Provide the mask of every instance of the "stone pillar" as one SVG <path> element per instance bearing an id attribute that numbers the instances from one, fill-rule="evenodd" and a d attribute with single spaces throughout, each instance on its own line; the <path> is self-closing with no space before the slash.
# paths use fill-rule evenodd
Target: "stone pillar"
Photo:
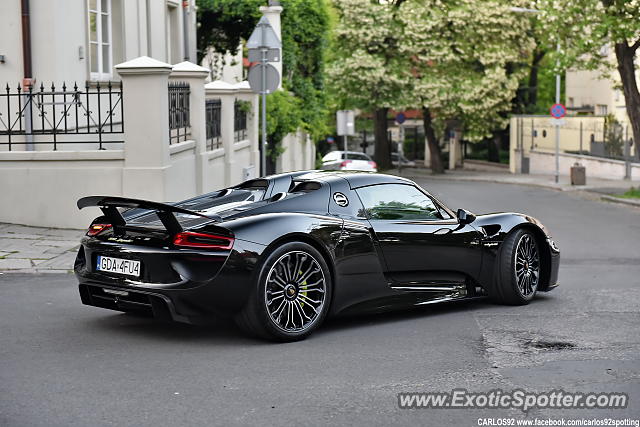
<path id="1" fill-rule="evenodd" d="M 148 57 L 143 56 L 114 66 L 122 80 L 124 116 L 124 150 L 125 156 L 123 174 L 122 194 L 129 197 L 141 198 L 165 202 L 167 193 L 167 172 L 170 166 L 168 97 L 168 79 L 173 66 Z"/>
<path id="2" fill-rule="evenodd" d="M 251 143 L 251 163 L 254 167 L 255 177 L 259 176 L 260 172 L 260 150 L 259 146 L 260 142 L 259 135 L 259 96 L 251 90 L 247 81 L 243 81 L 235 85 L 238 91 L 238 98 L 251 103 L 251 110 L 247 118 L 247 124 L 248 138 Z"/>
<path id="3" fill-rule="evenodd" d="M 205 101 L 205 80 L 209 74 L 210 70 L 187 61 L 174 65 L 170 78 L 181 81 L 187 82 L 190 86 L 190 117 L 191 137 L 196 143 L 196 148 L 195 153 L 197 160 L 206 150 L 206 124 Z M 203 194 L 203 166 L 200 161 L 196 161 L 196 194 Z"/>
<path id="4" fill-rule="evenodd" d="M 268 20 L 270 24 L 273 28 L 280 41 L 282 41 L 281 28 L 281 17 L 280 15 L 283 10 L 283 6 L 278 5 L 268 6 L 261 6 L 260 11 Z M 280 54 L 281 58 L 279 62 L 271 63 L 277 70 L 280 76 L 281 76 L 279 86 L 278 84 L 278 89 L 281 89 L 282 79 L 282 57 L 285 53 L 280 48 Z"/>

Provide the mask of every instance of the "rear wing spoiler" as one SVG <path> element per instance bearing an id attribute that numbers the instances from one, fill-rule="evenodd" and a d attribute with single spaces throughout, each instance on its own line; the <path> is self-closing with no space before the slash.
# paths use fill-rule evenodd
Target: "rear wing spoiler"
<path id="1" fill-rule="evenodd" d="M 196 216 L 220 222 L 224 219 L 217 215 L 208 215 L 171 205 L 163 203 L 137 199 L 111 196 L 90 196 L 81 198 L 76 202 L 79 209 L 95 206 L 100 207 L 105 216 L 110 220 L 113 228 L 126 226 L 126 221 L 119 210 L 116 208 L 140 208 L 155 211 L 163 225 L 170 233 L 175 234 L 183 231 L 182 227 L 174 214 L 179 213 Z"/>

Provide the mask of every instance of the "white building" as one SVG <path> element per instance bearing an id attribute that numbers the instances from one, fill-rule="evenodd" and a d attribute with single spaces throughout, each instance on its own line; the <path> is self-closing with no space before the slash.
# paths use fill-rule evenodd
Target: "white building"
<path id="1" fill-rule="evenodd" d="M 72 82 L 118 80 L 113 66 L 140 56 L 148 56 L 166 63 L 175 64 L 184 61 L 196 62 L 196 23 L 195 0 L 1 0 L 0 6 L 0 84 L 14 86 L 25 77 L 33 77 L 37 84 Z M 27 12 L 28 29 L 24 27 L 22 16 Z M 28 75 L 29 59 L 31 63 L 31 76 Z M 21 10 L 24 2 L 29 10 Z"/>
<path id="2" fill-rule="evenodd" d="M 629 121 L 626 110 L 625 98 L 621 88 L 620 76 L 617 70 L 612 69 L 610 78 L 605 78 L 600 71 L 590 70 L 570 70 L 566 72 L 566 101 L 569 114 L 588 114 L 598 116 L 605 116 L 611 114 L 623 125 L 627 125 Z M 615 53 L 605 45 L 602 53 L 608 55 L 608 59 L 611 63 L 616 64 Z M 636 80 L 640 82 L 640 72 L 636 71 Z"/>
<path id="3" fill-rule="evenodd" d="M 237 184 L 258 173 L 260 162 L 258 138 L 258 97 L 246 82 L 224 73 L 213 75 L 207 68 L 196 65 L 195 0 L 0 0 L 0 177 L 0 222 L 56 227 L 84 228 L 96 212 L 79 211 L 75 204 L 78 198 L 92 194 L 105 194 L 161 201 L 177 201 L 213 190 Z M 278 159 L 277 172 L 314 168 L 315 147 L 306 134 L 299 132 L 283 139 L 285 153 Z M 263 13 L 278 18 L 281 6 L 263 8 Z M 23 27 L 22 16 L 29 17 Z"/>

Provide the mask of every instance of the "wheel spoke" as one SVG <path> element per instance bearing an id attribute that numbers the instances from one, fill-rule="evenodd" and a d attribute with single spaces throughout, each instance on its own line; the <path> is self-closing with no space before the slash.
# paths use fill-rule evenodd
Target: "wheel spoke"
<path id="1" fill-rule="evenodd" d="M 272 266 L 267 276 L 267 282 L 264 297 L 267 311 L 270 319 L 277 327 L 287 332 L 294 332 L 303 330 L 309 327 L 318 319 L 325 302 L 326 286 L 325 275 L 318 261 L 309 253 L 302 251 L 292 251 L 281 256 Z M 313 292 L 314 297 L 308 297 Z"/>
<path id="2" fill-rule="evenodd" d="M 305 281 L 311 276 L 316 273 L 322 271 L 319 269 L 315 269 L 311 271 L 304 274 L 302 278 L 297 279 L 296 282 L 300 285 L 304 284 Z"/>
<path id="3" fill-rule="evenodd" d="M 286 284 L 281 278 L 276 275 L 272 275 L 271 280 L 281 287 L 283 289 L 285 288 Z M 276 273 L 275 271 L 272 273 Z"/>
<path id="4" fill-rule="evenodd" d="M 284 295 L 280 295 L 278 296 L 277 296 L 268 301 L 267 302 L 268 305 L 270 305 L 277 300 L 281 299 L 279 298 L 284 298 Z"/>
<path id="5" fill-rule="evenodd" d="M 526 234 L 521 237 L 516 246 L 515 266 L 514 266 L 516 283 L 522 295 L 526 297 L 534 293 L 537 287 L 539 276 L 539 256 L 535 240 L 532 236 Z"/>
<path id="6" fill-rule="evenodd" d="M 300 299 L 301 299 L 305 302 L 311 304 L 320 304 L 321 301 L 316 301 L 311 299 L 305 295 L 303 294 L 299 294 Z"/>

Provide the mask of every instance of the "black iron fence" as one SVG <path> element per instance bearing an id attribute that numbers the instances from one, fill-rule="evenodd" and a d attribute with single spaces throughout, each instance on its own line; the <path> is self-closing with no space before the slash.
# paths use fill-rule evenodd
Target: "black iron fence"
<path id="1" fill-rule="evenodd" d="M 84 87 L 80 87 L 76 84 L 69 88 L 64 82 L 61 87 L 57 87 L 52 83 L 50 87 L 42 85 L 34 87 L 30 86 L 24 88 L 18 85 L 13 90 L 8 84 L 0 95 L 0 150 L 6 149 L 9 151 L 31 149 L 36 145 L 50 144 L 54 150 L 69 148 L 68 144 L 74 144 L 73 148 L 78 148 L 78 144 L 90 144 L 86 149 L 103 149 L 111 147 L 112 143 L 120 144 L 124 143 L 123 134 L 123 89 L 118 83 L 94 84 L 86 83 Z"/>
<path id="2" fill-rule="evenodd" d="M 210 99 L 205 101 L 206 117 L 206 146 L 208 151 L 219 148 L 222 144 L 221 135 L 221 103 L 220 99 Z"/>
<path id="3" fill-rule="evenodd" d="M 234 141 L 237 142 L 247 139 L 247 110 L 246 112 L 247 105 L 251 105 L 247 102 L 241 101 L 236 100 L 234 106 Z"/>
<path id="4" fill-rule="evenodd" d="M 170 144 L 174 144 L 189 139 L 191 133 L 190 128 L 190 101 L 189 103 L 190 88 L 189 84 L 185 82 L 170 82 L 168 85 L 169 107 L 169 122 Z"/>

